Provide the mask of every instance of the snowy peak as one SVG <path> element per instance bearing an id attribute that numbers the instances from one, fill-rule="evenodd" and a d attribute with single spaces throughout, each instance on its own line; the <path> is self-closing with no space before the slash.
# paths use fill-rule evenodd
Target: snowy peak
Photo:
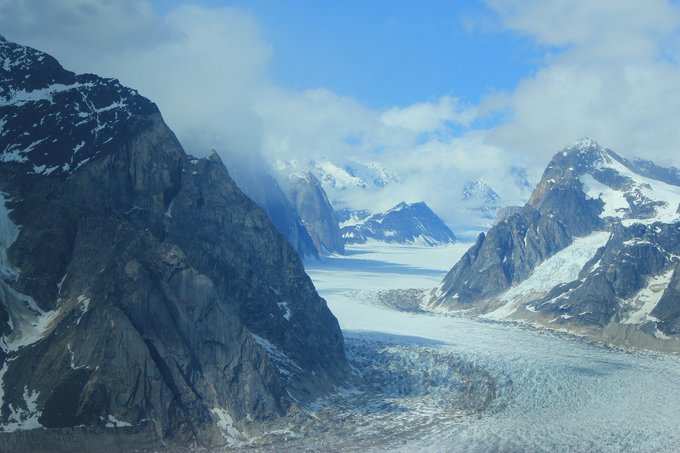
<path id="1" fill-rule="evenodd" d="M 469 181 L 464 184 L 461 197 L 463 206 L 473 215 L 482 219 L 491 220 L 495 218 L 497 211 L 501 205 L 501 198 L 493 188 L 481 179 L 477 179 Z"/>
<path id="2" fill-rule="evenodd" d="M 396 174 L 376 162 L 351 159 L 346 159 L 340 162 L 328 160 L 311 160 L 304 162 L 294 160 L 278 161 L 276 167 L 282 173 L 289 174 L 293 173 L 298 174 L 309 172 L 317 178 L 332 200 L 336 201 L 349 193 L 357 191 L 362 192 L 368 190 L 379 190 L 391 184 L 397 183 L 401 180 Z"/>
<path id="3" fill-rule="evenodd" d="M 371 240 L 394 243 L 415 244 L 431 246 L 446 244 L 455 242 L 455 236 L 442 220 L 423 202 L 409 203 L 401 202 L 384 213 L 375 214 L 356 224 L 343 227 L 342 232 L 343 237 L 347 243 L 364 243 Z"/>
<path id="4" fill-rule="evenodd" d="M 70 173 L 96 157 L 117 151 L 130 130 L 139 126 L 136 122 L 136 116 L 158 113 L 156 106 L 133 90 L 122 85 L 116 79 L 107 79 L 89 74 L 78 75 L 63 69 L 55 59 L 40 51 L 6 41 L 0 41 L 0 137 L 5 145 L 0 151 L 0 162 L 22 167 L 25 174 L 34 175 L 57 175 Z"/>
<path id="5" fill-rule="evenodd" d="M 680 180 L 675 169 L 665 169 L 647 161 L 644 165 L 636 165 L 609 149 L 604 148 L 591 139 L 584 139 L 560 152 L 551 161 L 530 201 L 533 206 L 540 207 L 545 205 L 545 201 L 560 191 L 570 190 L 584 193 L 587 199 L 599 204 L 600 218 L 607 221 L 642 222 L 673 222 L 679 219 L 678 212 L 680 201 Z"/>
<path id="6" fill-rule="evenodd" d="M 586 136 L 578 140 L 568 147 L 572 149 L 585 150 L 591 150 L 593 149 L 598 150 L 603 148 L 596 141 L 591 138 Z"/>
<path id="7" fill-rule="evenodd" d="M 484 181 L 480 179 L 466 182 L 463 188 L 462 198 L 466 201 L 471 200 L 477 200 L 487 204 L 491 204 L 496 203 L 500 200 L 500 196 Z"/>
<path id="8" fill-rule="evenodd" d="M 547 327 L 601 329 L 603 336 L 612 335 L 613 340 L 619 341 L 624 328 L 626 341 L 634 340 L 646 345 L 654 345 L 680 333 L 680 311 L 677 294 L 680 287 L 680 185 L 676 184 L 677 170 L 663 168 L 649 162 L 639 166 L 587 137 L 558 152 L 551 161 L 527 205 L 512 209 L 471 247 L 446 276 L 432 303 L 474 310 L 493 319 L 527 319 Z"/>

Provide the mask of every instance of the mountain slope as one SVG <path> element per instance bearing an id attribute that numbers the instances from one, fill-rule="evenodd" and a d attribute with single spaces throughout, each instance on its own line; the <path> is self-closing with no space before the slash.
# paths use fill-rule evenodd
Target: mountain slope
<path id="1" fill-rule="evenodd" d="M 236 156 L 231 161 L 229 166 L 233 177 L 239 187 L 245 194 L 259 205 L 265 211 L 276 228 L 288 241 L 301 257 L 318 257 L 318 250 L 304 225 L 300 216 L 295 207 L 289 200 L 276 178 L 267 171 L 265 162 L 259 161 L 256 155 L 247 160 L 242 156 Z"/>
<path id="2" fill-rule="evenodd" d="M 114 80 L 68 72 L 46 53 L 0 39 L 0 50 L 0 256 L 0 442 L 12 451 L 103 450 L 115 439 L 116 447 L 129 450 L 162 442 L 219 446 L 244 441 L 245 432 L 257 431 L 262 422 L 290 413 L 298 405 L 328 391 L 344 377 L 347 370 L 340 327 L 309 280 L 296 253 L 272 226 L 265 213 L 239 191 L 216 154 L 202 160 L 186 155 L 154 104 Z"/>
<path id="3" fill-rule="evenodd" d="M 364 243 L 368 240 L 374 240 L 392 243 L 418 243 L 431 246 L 455 242 L 455 236 L 442 220 L 423 202 L 410 204 L 402 202 L 384 213 L 375 214 L 357 223 L 343 227 L 341 231 L 347 243 Z"/>
<path id="4" fill-rule="evenodd" d="M 675 332 L 680 303 L 673 286 L 680 255 L 680 187 L 655 166 L 640 167 L 589 139 L 585 139 L 555 155 L 528 203 L 520 210 L 512 213 L 479 237 L 476 243 L 448 273 L 431 304 L 447 308 L 468 307 L 495 319 L 528 319 L 552 327 L 559 326 L 620 342 L 663 348 L 677 348 Z"/>
<path id="5" fill-rule="evenodd" d="M 306 173 L 291 173 L 282 177 L 282 185 L 290 203 L 294 206 L 299 215 L 306 230 L 318 251 L 324 254 L 333 253 L 344 253 L 344 241 L 341 235 L 337 217 L 319 181 L 310 171 Z"/>

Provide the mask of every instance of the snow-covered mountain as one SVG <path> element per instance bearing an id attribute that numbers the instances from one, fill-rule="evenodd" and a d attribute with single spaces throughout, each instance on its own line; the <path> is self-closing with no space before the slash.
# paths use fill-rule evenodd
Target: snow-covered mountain
<path id="1" fill-rule="evenodd" d="M 463 187 L 461 201 L 467 210 L 472 214 L 488 220 L 492 220 L 496 217 L 496 213 L 501 205 L 501 197 L 493 188 L 481 179 L 477 179 L 466 182 Z"/>
<path id="2" fill-rule="evenodd" d="M 277 169 L 284 174 L 310 172 L 319 180 L 331 203 L 342 218 L 341 211 L 380 211 L 406 198 L 425 200 L 430 206 L 438 206 L 437 213 L 450 225 L 463 235 L 473 235 L 492 226 L 498 209 L 509 204 L 524 203 L 530 195 L 532 186 L 523 167 L 513 166 L 502 172 L 503 180 L 498 182 L 498 187 L 480 176 L 470 177 L 463 172 L 437 176 L 441 179 L 442 191 L 432 185 L 437 181 L 428 181 L 428 174 L 419 169 L 413 170 L 390 160 L 388 156 L 382 156 L 380 161 L 345 158 L 341 159 L 297 160 L 277 161 Z M 344 221 L 357 223 L 349 217 L 339 219 L 342 227 Z M 427 187 L 423 186 L 424 177 L 427 181 Z M 451 184 L 452 180 L 463 182 Z"/>
<path id="3" fill-rule="evenodd" d="M 644 165 L 630 161 L 588 139 L 583 139 L 555 155 L 527 204 L 519 210 L 515 210 L 480 237 L 448 274 L 431 302 L 433 306 L 449 309 L 471 308 L 495 319 L 528 319 L 544 325 L 593 334 L 622 343 L 649 345 L 663 349 L 680 349 L 680 188 L 676 169 L 663 169 L 651 163 Z"/>
<path id="4" fill-rule="evenodd" d="M 303 161 L 295 160 L 277 161 L 277 169 L 282 173 L 289 174 L 311 172 L 321 183 L 332 204 L 338 209 L 354 207 L 348 204 L 347 199 L 356 194 L 371 193 L 389 186 L 398 184 L 401 178 L 394 172 L 375 161 L 363 161 L 352 159 L 346 159 L 339 161 L 333 161 L 325 159 Z"/>
<path id="5" fill-rule="evenodd" d="M 366 189 L 377 188 L 381 188 L 391 184 L 399 182 L 399 177 L 395 174 L 376 162 L 368 161 L 347 160 L 341 164 L 331 162 L 332 161 L 315 161 L 311 163 L 312 167 L 312 171 L 322 182 L 325 188 L 341 191 L 356 188 Z"/>
<path id="6" fill-rule="evenodd" d="M 384 213 L 375 214 L 355 224 L 342 227 L 342 235 L 347 243 L 364 243 L 369 240 L 373 240 L 392 243 L 418 244 L 431 246 L 451 243 L 455 242 L 455 236 L 442 220 L 423 202 L 409 204 L 402 202 Z"/>

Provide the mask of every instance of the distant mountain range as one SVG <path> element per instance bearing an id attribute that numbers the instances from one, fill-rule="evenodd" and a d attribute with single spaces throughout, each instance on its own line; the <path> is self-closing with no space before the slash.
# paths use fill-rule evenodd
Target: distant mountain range
<path id="1" fill-rule="evenodd" d="M 306 172 L 313 174 L 320 182 L 330 202 L 337 211 L 364 211 L 369 208 L 373 200 L 382 205 L 388 200 L 407 194 L 414 195 L 408 188 L 414 175 L 402 174 L 390 168 L 387 163 L 372 161 L 361 161 L 348 158 L 340 161 L 329 160 L 289 161 L 278 161 L 277 169 L 284 174 Z M 449 217 L 442 216 L 451 227 L 459 229 L 466 234 L 483 230 L 491 226 L 499 209 L 510 203 L 528 199 L 532 186 L 528 179 L 526 170 L 521 167 L 511 167 L 506 173 L 507 180 L 502 187 L 507 188 L 508 184 L 513 188 L 512 195 L 501 193 L 486 180 L 472 177 L 461 184 L 458 195 L 454 193 L 446 213 Z M 421 194 L 426 202 L 427 194 Z"/>
<path id="2" fill-rule="evenodd" d="M 312 161 L 304 164 L 295 161 L 278 162 L 277 167 L 278 180 L 286 193 L 290 203 L 295 209 L 320 254 L 343 253 L 345 244 L 362 243 L 371 240 L 383 242 L 409 244 L 417 243 L 430 246 L 446 244 L 455 241 L 455 236 L 442 220 L 423 202 L 410 204 L 401 203 L 385 213 L 374 213 L 364 209 L 355 209 L 347 206 L 347 201 L 341 196 L 345 191 L 389 189 L 391 185 L 398 183 L 399 178 L 376 163 L 355 163 L 339 166 L 327 161 L 320 162 Z M 335 208 L 327 194 L 329 191 L 341 199 L 336 203 L 346 207 Z"/>
<path id="3" fill-rule="evenodd" d="M 642 345 L 661 349 L 680 350 L 680 170 L 660 167 L 649 161 L 630 161 L 589 139 L 584 139 L 554 155 L 526 206 L 506 211 L 502 219 L 486 233 L 479 236 L 476 242 L 450 271 L 429 302 L 431 308 L 454 310 L 471 310 L 493 319 L 523 319 L 553 328 L 561 328 L 624 344 Z"/>

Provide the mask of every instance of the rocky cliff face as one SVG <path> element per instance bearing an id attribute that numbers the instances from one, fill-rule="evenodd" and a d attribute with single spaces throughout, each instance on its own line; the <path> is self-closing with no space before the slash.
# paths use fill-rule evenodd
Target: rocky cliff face
<path id="1" fill-rule="evenodd" d="M 57 451 L 69 442 L 92 451 L 134 435 L 151 445 L 159 441 L 206 445 L 237 444 L 263 421 L 290 413 L 300 404 L 332 389 L 345 375 L 347 368 L 339 325 L 304 272 L 297 254 L 274 228 L 265 213 L 239 191 L 216 154 L 202 160 L 186 155 L 152 103 L 114 80 L 68 72 L 46 53 L 0 39 L 0 268 L 0 441 L 15 451 Z M 59 434 L 61 428 L 75 428 L 66 435 Z M 85 443 L 94 432 L 96 443 Z"/>
<path id="2" fill-rule="evenodd" d="M 590 140 L 585 139 L 563 150 L 553 158 L 526 206 L 502 219 L 476 242 L 448 274 L 430 304 L 455 309 L 465 306 L 494 319 L 529 319 L 551 327 L 558 326 L 627 343 L 677 350 L 680 344 L 675 337 L 680 313 L 676 270 L 680 261 L 680 218 L 677 209 L 680 193 L 673 169 L 663 169 L 649 162 L 635 164 Z"/>
<path id="3" fill-rule="evenodd" d="M 276 228 L 289 242 L 301 257 L 318 257 L 319 250 L 311 237 L 294 205 L 288 198 L 276 178 L 268 171 L 264 162 L 259 161 L 260 157 L 252 156 L 250 160 L 245 160 L 242 155 L 230 161 L 230 168 L 234 179 L 241 190 L 265 211 Z"/>
<path id="4" fill-rule="evenodd" d="M 315 246 L 318 251 L 323 254 L 336 253 L 344 253 L 344 241 L 340 232 L 338 219 L 318 179 L 310 172 L 304 173 L 292 173 L 283 176 L 282 185 L 290 203 L 294 206 Z"/>
<path id="5" fill-rule="evenodd" d="M 364 243 L 368 240 L 373 240 L 391 243 L 413 243 L 431 246 L 451 243 L 455 242 L 455 236 L 445 223 L 423 202 L 409 204 L 403 202 L 383 213 L 374 214 L 354 224 L 350 222 L 341 229 L 343 237 L 347 243 Z"/>

